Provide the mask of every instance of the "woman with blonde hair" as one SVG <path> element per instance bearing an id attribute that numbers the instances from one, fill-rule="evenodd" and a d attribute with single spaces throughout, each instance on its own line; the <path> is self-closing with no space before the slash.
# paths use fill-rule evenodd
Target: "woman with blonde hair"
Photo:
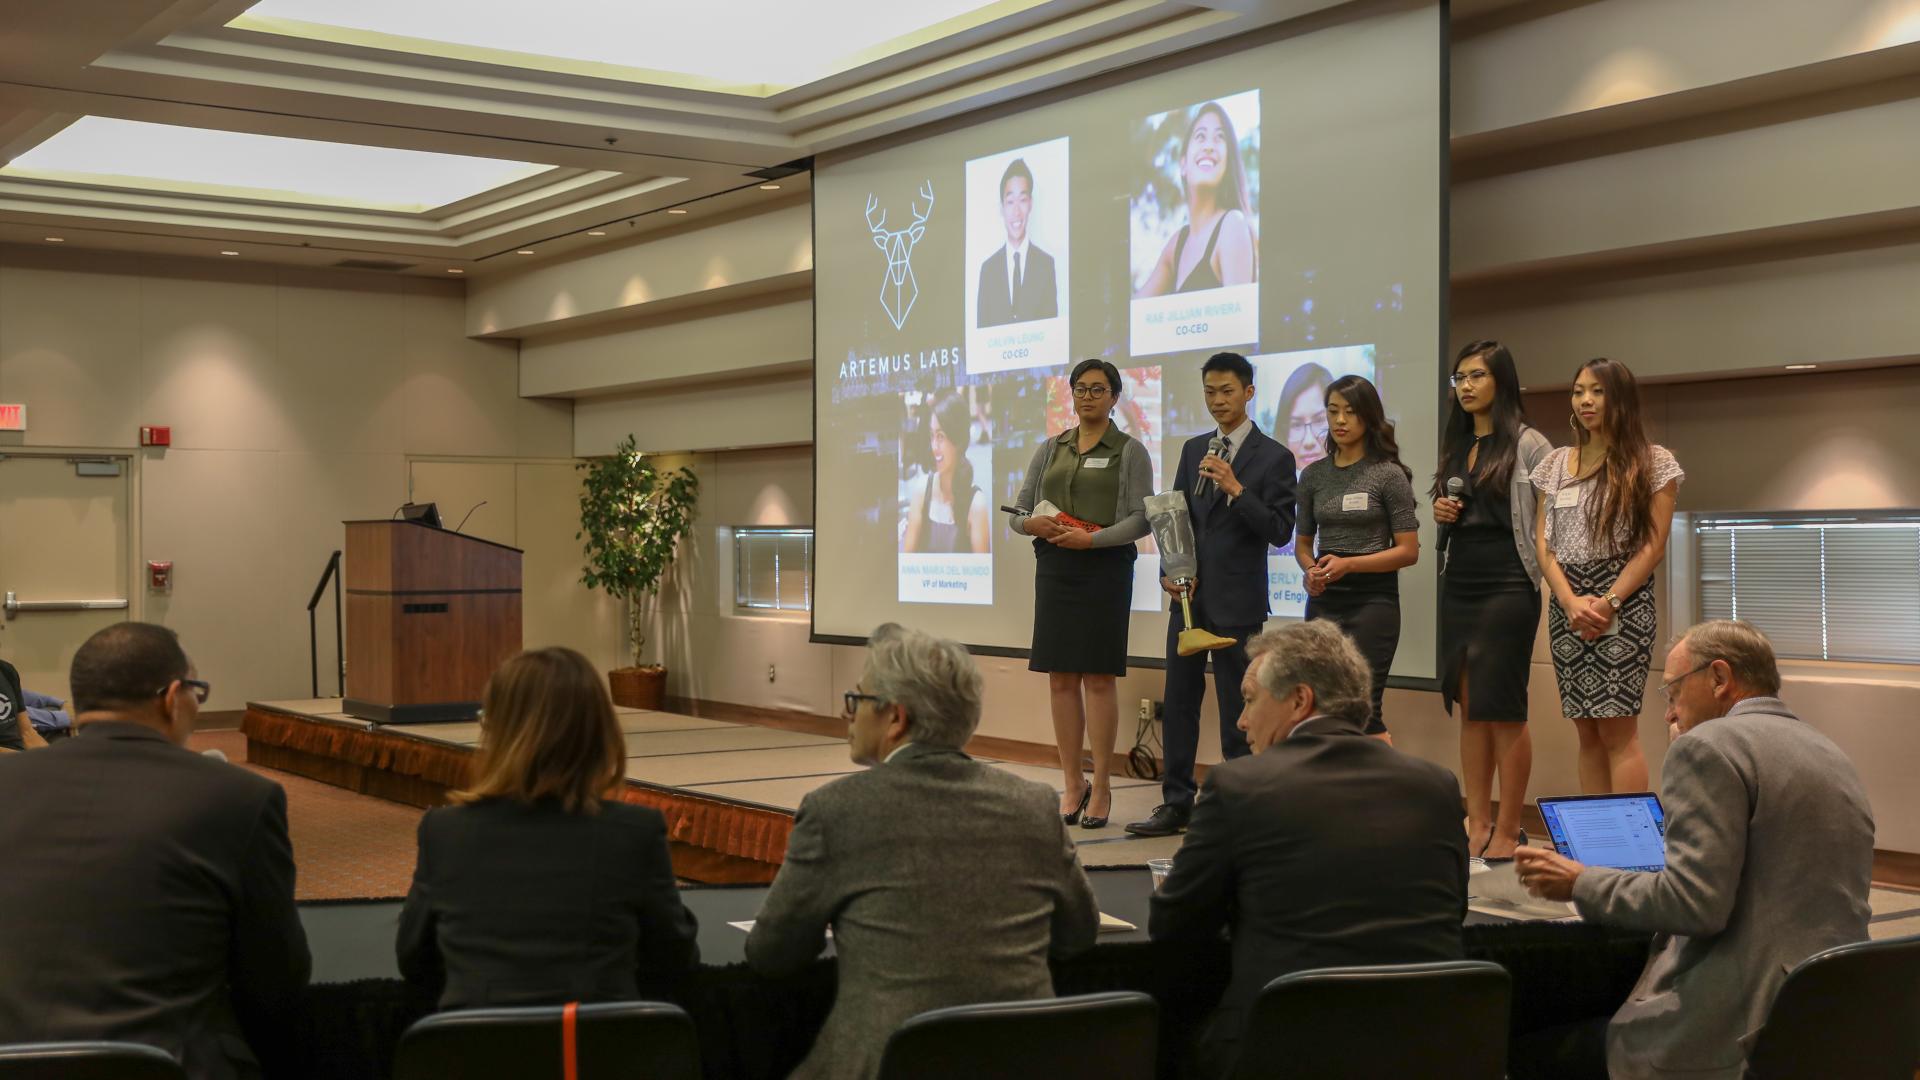
<path id="1" fill-rule="evenodd" d="M 437 992 L 440 1009 L 635 999 L 668 986 L 697 963 L 696 921 L 679 899 L 661 813 L 618 801 L 614 793 L 624 774 L 625 744 L 607 691 L 595 666 L 574 649 L 546 648 L 520 653 L 495 672 L 484 693 L 480 744 L 469 788 L 449 794 L 454 805 L 429 811 L 419 824 L 417 868 L 401 916 L 397 947 L 400 969 L 410 983 Z"/>

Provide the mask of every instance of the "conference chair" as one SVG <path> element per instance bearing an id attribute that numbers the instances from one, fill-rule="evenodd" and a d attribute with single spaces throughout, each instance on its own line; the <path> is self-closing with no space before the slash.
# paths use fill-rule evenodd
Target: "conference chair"
<path id="1" fill-rule="evenodd" d="M 1450 961 L 1410 964 L 1316 969 L 1279 977 L 1262 989 L 1248 1015 L 1233 1080 L 1336 1080 L 1501 1080 L 1505 1076 L 1512 983 L 1506 969 L 1487 961 Z"/>
<path id="2" fill-rule="evenodd" d="M 178 1063 L 166 1052 L 151 1046 L 126 1042 L 84 1041 L 0 1046 L 0 1080 L 186 1080 L 186 1074 Z"/>
<path id="3" fill-rule="evenodd" d="M 1111 992 L 1031 1001 L 965 1005 L 931 1010 L 909 1019 L 887 1041 L 879 1071 L 880 1080 L 978 1080 L 982 1077 L 1099 1077 L 1103 1080 L 1153 1080 L 1158 1038 L 1158 1006 L 1150 996 L 1135 992 Z"/>
<path id="4" fill-rule="evenodd" d="M 1746 1076 L 1751 1080 L 1821 1077 L 1825 1080 L 1912 1080 L 1920 1066 L 1920 934 L 1829 948 L 1803 961 L 1788 974 L 1749 1052 Z"/>
<path id="5" fill-rule="evenodd" d="M 394 1061 L 393 1080 L 606 1080 L 697 1080 L 701 1076 L 697 1038 L 690 1016 L 677 1006 L 652 1001 L 459 1010 L 430 1015 L 412 1025 L 403 1035 Z"/>

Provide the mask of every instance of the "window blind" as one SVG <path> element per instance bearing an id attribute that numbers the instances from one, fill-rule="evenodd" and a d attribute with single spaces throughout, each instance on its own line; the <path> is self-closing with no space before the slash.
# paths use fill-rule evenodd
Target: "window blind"
<path id="1" fill-rule="evenodd" d="M 1768 635 L 1780 657 L 1920 664 L 1920 518 L 1901 512 L 1877 514 L 1744 514 L 1736 518 L 1702 517 L 1695 524 L 1699 610 L 1703 618 L 1738 618 L 1753 623 Z"/>

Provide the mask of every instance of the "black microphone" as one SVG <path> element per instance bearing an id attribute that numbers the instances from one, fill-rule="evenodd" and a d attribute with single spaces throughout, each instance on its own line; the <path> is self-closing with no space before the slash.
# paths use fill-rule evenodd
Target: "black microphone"
<path id="1" fill-rule="evenodd" d="M 1222 454 L 1226 446 L 1224 437 L 1217 433 L 1209 440 L 1207 454 L 1217 456 Z M 1215 484 L 1211 477 L 1202 475 L 1197 482 L 1195 488 L 1195 495 L 1201 497 L 1207 495 Z"/>
<path id="2" fill-rule="evenodd" d="M 1467 497 L 1463 494 L 1466 483 L 1460 476 L 1449 477 L 1446 486 L 1447 497 L 1463 502 L 1462 514 Z M 1442 553 L 1448 552 L 1454 523 L 1442 523 L 1437 528 L 1436 549 Z"/>
<path id="3" fill-rule="evenodd" d="M 456 527 L 454 533 L 460 533 L 467 521 L 477 509 L 487 504 L 487 500 L 482 500 L 469 510 Z"/>

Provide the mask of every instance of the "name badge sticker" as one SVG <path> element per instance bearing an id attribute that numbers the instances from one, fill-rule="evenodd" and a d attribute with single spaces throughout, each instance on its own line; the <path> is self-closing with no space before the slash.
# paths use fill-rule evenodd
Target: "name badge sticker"
<path id="1" fill-rule="evenodd" d="M 1557 491 L 1554 502 L 1554 509 L 1578 507 L 1580 500 L 1580 488 L 1576 486 L 1562 487 Z"/>
<path id="2" fill-rule="evenodd" d="M 1114 459 L 1110 457 L 1106 458 L 1089 458 L 1083 460 L 1083 467 L 1087 469 L 1104 469 L 1108 467 Z"/>
<path id="3" fill-rule="evenodd" d="M 1365 512 L 1369 507 L 1369 494 L 1365 492 L 1353 492 L 1343 496 L 1341 507 L 1343 512 Z"/>

